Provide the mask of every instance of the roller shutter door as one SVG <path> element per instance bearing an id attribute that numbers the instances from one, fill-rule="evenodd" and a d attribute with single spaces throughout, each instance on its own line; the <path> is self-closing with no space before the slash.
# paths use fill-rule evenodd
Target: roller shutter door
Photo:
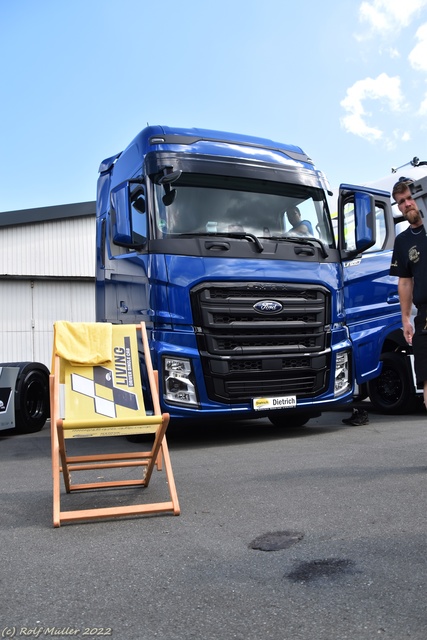
<path id="1" fill-rule="evenodd" d="M 2 280 L 0 284 L 0 361 L 39 361 L 50 367 L 53 333 L 53 323 L 57 320 L 82 321 L 95 321 L 95 285 L 93 281 L 41 280 Z"/>

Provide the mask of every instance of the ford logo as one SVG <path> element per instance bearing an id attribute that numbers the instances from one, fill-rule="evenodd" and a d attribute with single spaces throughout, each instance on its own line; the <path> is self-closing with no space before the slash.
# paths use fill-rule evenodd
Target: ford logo
<path id="1" fill-rule="evenodd" d="M 265 314 L 274 314 L 279 312 L 283 309 L 283 305 L 277 301 L 269 300 L 264 300 L 256 303 L 253 307 L 258 312 Z"/>

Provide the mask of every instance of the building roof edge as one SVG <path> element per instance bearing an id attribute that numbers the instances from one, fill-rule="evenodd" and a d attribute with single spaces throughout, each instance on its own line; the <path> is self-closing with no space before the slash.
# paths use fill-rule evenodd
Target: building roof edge
<path id="1" fill-rule="evenodd" d="M 96 202 L 92 201 L 79 203 L 60 205 L 30 209 L 0 212 L 0 227 L 11 226 L 22 224 L 28 224 L 62 219 L 96 215 Z"/>

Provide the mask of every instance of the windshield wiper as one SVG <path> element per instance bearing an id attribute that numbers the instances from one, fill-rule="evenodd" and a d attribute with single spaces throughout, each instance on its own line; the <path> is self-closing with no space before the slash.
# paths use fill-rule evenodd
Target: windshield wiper
<path id="1" fill-rule="evenodd" d="M 239 239 L 246 239 L 254 243 L 258 251 L 258 252 L 262 253 L 264 251 L 264 247 L 258 238 L 254 234 L 245 232 L 207 232 L 191 233 L 183 233 L 177 234 L 181 236 L 196 237 L 204 236 L 206 235 L 210 237 L 212 236 L 217 237 L 227 237 Z"/>
<path id="2" fill-rule="evenodd" d="M 219 236 L 223 235 L 223 236 L 235 238 L 240 239 L 246 239 L 253 242 L 261 254 L 263 252 L 264 248 L 262 244 L 257 236 L 251 233 L 247 232 L 227 232 L 225 233 L 216 233 L 211 235 Z"/>
<path id="3" fill-rule="evenodd" d="M 315 243 L 320 247 L 323 258 L 327 258 L 329 254 L 328 253 L 323 243 L 320 239 L 312 237 L 290 236 L 272 236 L 271 240 L 283 241 L 287 241 L 299 244 L 311 244 Z"/>

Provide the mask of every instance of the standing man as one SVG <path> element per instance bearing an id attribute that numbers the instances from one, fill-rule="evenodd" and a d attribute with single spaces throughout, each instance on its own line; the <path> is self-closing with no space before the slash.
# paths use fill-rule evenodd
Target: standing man
<path id="1" fill-rule="evenodd" d="M 390 275 L 398 276 L 398 292 L 402 317 L 403 333 L 406 341 L 413 347 L 415 371 L 418 383 L 422 383 L 424 392 L 424 403 L 427 409 L 427 237 L 420 212 L 409 188 L 412 181 L 402 178 L 393 187 L 392 196 L 395 200 L 402 215 L 409 222 L 409 227 L 396 237 L 390 270 Z M 413 303 L 417 309 L 417 314 L 414 321 L 415 331 L 411 323 L 411 313 Z"/>

